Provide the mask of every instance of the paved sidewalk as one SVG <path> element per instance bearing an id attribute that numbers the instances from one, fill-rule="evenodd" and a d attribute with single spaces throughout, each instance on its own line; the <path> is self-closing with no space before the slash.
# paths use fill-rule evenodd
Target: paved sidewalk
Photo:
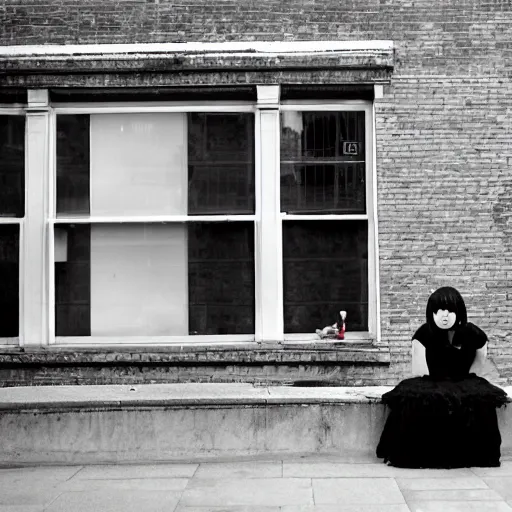
<path id="1" fill-rule="evenodd" d="M 142 465 L 50 466 L 0 469 L 0 512 L 278 512 L 434 512 L 488 512 L 512 511 L 512 461 L 503 461 L 501 468 L 481 468 L 446 470 L 408 470 L 389 467 L 375 460 L 353 462 L 329 455 L 285 458 L 197 461 Z"/>

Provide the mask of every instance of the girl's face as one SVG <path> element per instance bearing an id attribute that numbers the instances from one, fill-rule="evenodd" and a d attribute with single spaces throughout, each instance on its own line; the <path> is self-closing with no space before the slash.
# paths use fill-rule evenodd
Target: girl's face
<path id="1" fill-rule="evenodd" d="M 447 310 L 440 310 L 433 314 L 434 321 L 438 328 L 443 329 L 451 329 L 455 325 L 456 319 L 456 314 Z"/>

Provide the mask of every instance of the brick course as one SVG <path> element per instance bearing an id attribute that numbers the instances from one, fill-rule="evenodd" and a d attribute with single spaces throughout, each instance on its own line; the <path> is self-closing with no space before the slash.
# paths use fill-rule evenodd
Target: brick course
<path id="1" fill-rule="evenodd" d="M 391 365 L 387 370 L 354 366 L 353 383 L 362 381 L 366 372 L 387 385 L 402 378 L 409 361 L 411 335 L 424 320 L 426 301 L 432 290 L 445 284 L 457 287 L 466 299 L 470 319 L 484 329 L 490 337 L 490 354 L 503 378 L 511 379 L 512 269 L 512 151 L 509 147 L 512 133 L 512 89 L 510 81 L 512 52 L 512 4 L 507 0 L 354 0 L 345 2 L 312 0 L 204 1 L 82 1 L 0 0 L 0 44 L 131 43 L 135 42 L 337 40 L 392 39 L 396 45 L 395 67 L 390 84 L 384 87 L 384 98 L 375 100 L 376 122 L 381 312 L 382 339 L 390 345 Z M 221 73 L 208 76 L 225 84 L 230 79 Z M 158 75 L 151 83 L 158 86 Z"/>

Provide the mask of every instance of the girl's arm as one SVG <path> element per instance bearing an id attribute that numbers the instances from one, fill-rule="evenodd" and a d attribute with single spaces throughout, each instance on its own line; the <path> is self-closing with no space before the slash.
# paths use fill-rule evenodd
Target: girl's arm
<path id="1" fill-rule="evenodd" d="M 476 350 L 475 358 L 470 368 L 469 372 L 474 374 L 481 375 L 483 371 L 486 359 L 487 353 L 487 343 L 481 348 Z"/>
<path id="2" fill-rule="evenodd" d="M 425 347 L 417 340 L 413 339 L 412 344 L 412 377 L 427 375 L 429 374 L 429 372 L 426 360 L 426 354 Z"/>

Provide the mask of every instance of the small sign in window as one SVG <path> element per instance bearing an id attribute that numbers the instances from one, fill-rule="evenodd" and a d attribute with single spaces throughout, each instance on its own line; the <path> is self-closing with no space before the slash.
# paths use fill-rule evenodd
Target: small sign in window
<path id="1" fill-rule="evenodd" d="M 343 155 L 358 155 L 359 153 L 359 142 L 348 141 L 344 141 L 343 143 L 342 152 Z"/>

